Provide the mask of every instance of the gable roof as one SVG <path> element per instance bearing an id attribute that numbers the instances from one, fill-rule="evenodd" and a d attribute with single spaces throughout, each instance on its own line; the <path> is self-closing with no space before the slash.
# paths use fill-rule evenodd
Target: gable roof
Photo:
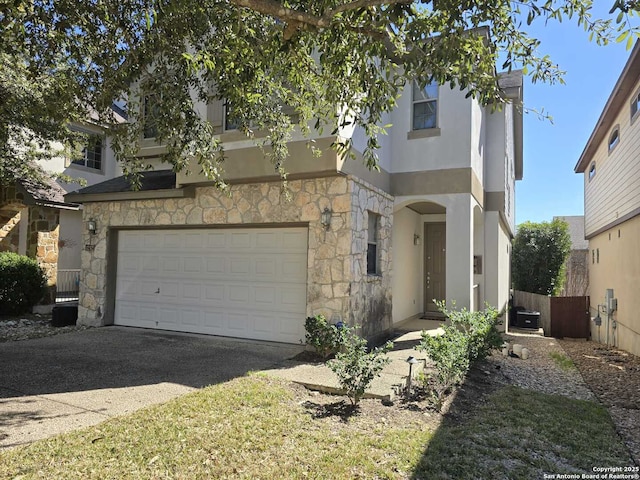
<path id="1" fill-rule="evenodd" d="M 640 40 L 638 40 L 635 45 L 626 64 L 609 97 L 592 133 L 574 169 L 575 173 L 583 173 L 587 168 L 595 152 L 607 134 L 620 110 L 624 107 L 629 96 L 640 75 Z"/>

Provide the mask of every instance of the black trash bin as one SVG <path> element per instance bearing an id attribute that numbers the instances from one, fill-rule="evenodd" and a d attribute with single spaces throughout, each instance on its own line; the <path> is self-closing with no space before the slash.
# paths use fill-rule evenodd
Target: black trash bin
<path id="1" fill-rule="evenodd" d="M 538 312 L 522 310 L 524 311 L 517 311 L 516 326 L 520 328 L 539 329 L 539 323 L 540 313 Z"/>
<path id="2" fill-rule="evenodd" d="M 60 327 L 67 326 L 76 325 L 77 320 L 78 316 L 78 304 L 61 304 L 54 307 L 52 311 L 52 316 L 51 325 L 55 327 Z"/>

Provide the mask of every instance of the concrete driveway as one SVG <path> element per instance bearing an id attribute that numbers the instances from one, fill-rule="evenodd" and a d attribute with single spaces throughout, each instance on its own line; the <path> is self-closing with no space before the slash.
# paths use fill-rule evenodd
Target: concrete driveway
<path id="1" fill-rule="evenodd" d="M 126 414 L 149 405 L 162 402 L 204 386 L 224 382 L 252 371 L 272 369 L 303 350 L 302 346 L 263 342 L 246 341 L 207 336 L 173 333 L 122 327 L 106 327 L 50 337 L 16 342 L 0 343 L 0 449 L 19 445 L 82 427 L 99 423 L 111 417 Z"/>

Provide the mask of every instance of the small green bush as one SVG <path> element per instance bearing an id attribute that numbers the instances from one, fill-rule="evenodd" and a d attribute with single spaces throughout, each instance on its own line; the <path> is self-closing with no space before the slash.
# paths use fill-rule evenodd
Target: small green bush
<path id="1" fill-rule="evenodd" d="M 337 375 L 340 386 L 345 392 L 353 406 L 357 405 L 367 389 L 375 378 L 379 375 L 381 371 L 390 361 L 385 354 L 393 348 L 393 343 L 388 341 L 383 346 L 368 350 L 367 341 L 354 332 L 354 328 L 345 326 L 340 329 L 343 333 L 344 342 L 341 351 L 337 353 L 334 359 L 327 362 L 327 366 Z"/>
<path id="2" fill-rule="evenodd" d="M 422 339 L 418 349 L 426 353 L 436 365 L 435 384 L 431 386 L 436 407 L 440 409 L 448 391 L 463 380 L 473 363 L 482 359 L 489 355 L 493 349 L 500 348 L 503 342 L 500 333 L 497 329 L 498 319 L 498 311 L 488 305 L 484 311 L 472 312 L 465 309 L 459 310 L 448 310 L 443 302 L 438 304 L 438 308 L 449 318 L 449 324 L 443 327 L 444 331 L 443 335 L 431 336 L 426 332 L 422 332 Z"/>
<path id="3" fill-rule="evenodd" d="M 313 346 L 316 352 L 324 359 L 337 352 L 344 341 L 343 334 L 347 331 L 342 328 L 331 324 L 326 320 L 325 316 L 320 314 L 312 317 L 308 317 L 305 322 L 305 341 L 307 345 Z"/>
<path id="4" fill-rule="evenodd" d="M 0 252 L 0 315 L 16 315 L 26 312 L 40 301 L 46 292 L 46 278 L 43 271 L 35 259 L 9 252 Z"/>

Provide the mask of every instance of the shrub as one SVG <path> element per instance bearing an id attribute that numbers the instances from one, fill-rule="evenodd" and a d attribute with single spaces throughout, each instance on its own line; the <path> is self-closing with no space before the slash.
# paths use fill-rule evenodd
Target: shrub
<path id="1" fill-rule="evenodd" d="M 426 332 L 422 332 L 422 339 L 418 349 L 426 352 L 436 366 L 435 382 L 432 393 L 438 410 L 440 409 L 446 395 L 452 387 L 462 381 L 473 363 L 484 358 L 490 354 L 493 349 L 501 348 L 503 341 L 497 328 L 498 320 L 498 311 L 488 305 L 484 311 L 472 312 L 465 309 L 459 311 L 446 309 L 444 302 L 438 304 L 438 308 L 449 318 L 449 324 L 443 327 L 444 333 L 438 336 L 431 336 Z"/>
<path id="2" fill-rule="evenodd" d="M 571 243 L 568 224 L 563 220 L 555 219 L 551 222 L 543 222 L 539 223 L 525 222 L 519 225 L 513 244 L 512 259 L 513 280 L 514 286 L 517 290 L 545 295 L 558 295 L 564 286 L 566 270 L 566 261 L 571 251 Z"/>
<path id="3" fill-rule="evenodd" d="M 35 259 L 9 252 L 0 252 L 0 314 L 20 314 L 27 311 L 41 300 L 46 291 L 46 278 L 43 271 Z"/>
<path id="4" fill-rule="evenodd" d="M 317 315 L 312 317 L 308 317 L 305 322 L 305 341 L 307 345 L 313 346 L 316 352 L 324 359 L 337 352 L 344 341 L 343 334 L 347 331 L 340 325 L 333 325 L 328 323 L 324 315 Z"/>
<path id="5" fill-rule="evenodd" d="M 355 334 L 352 327 L 342 327 L 344 343 L 341 351 L 337 353 L 335 358 L 327 363 L 328 367 L 337 375 L 340 386 L 345 392 L 352 404 L 357 405 L 366 390 L 381 371 L 390 361 L 386 353 L 393 348 L 393 342 L 387 342 L 382 346 L 369 350 L 365 339 Z"/>

